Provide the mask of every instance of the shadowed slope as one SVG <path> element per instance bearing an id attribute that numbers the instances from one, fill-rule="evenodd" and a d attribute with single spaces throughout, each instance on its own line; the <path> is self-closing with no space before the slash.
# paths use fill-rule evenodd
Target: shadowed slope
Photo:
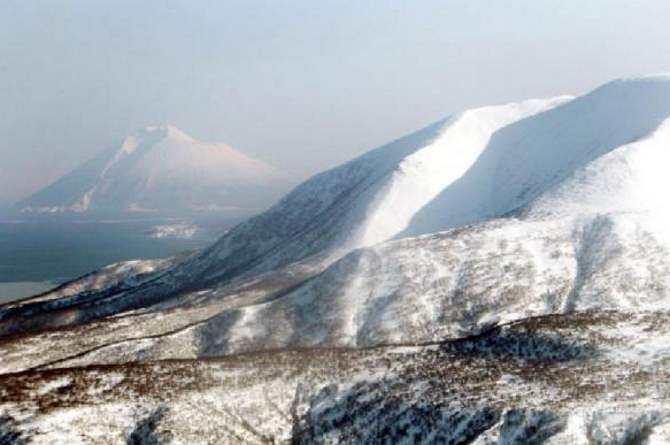
<path id="1" fill-rule="evenodd" d="M 507 126 L 496 133 L 487 148 L 467 172 L 457 181 L 442 191 L 435 199 L 416 214 L 409 226 L 399 237 L 412 236 L 462 226 L 505 214 L 528 203 L 595 159 L 619 147 L 644 138 L 657 129 L 670 115 L 670 76 L 661 76 L 615 81 L 605 85 L 590 93 L 548 111 Z"/>

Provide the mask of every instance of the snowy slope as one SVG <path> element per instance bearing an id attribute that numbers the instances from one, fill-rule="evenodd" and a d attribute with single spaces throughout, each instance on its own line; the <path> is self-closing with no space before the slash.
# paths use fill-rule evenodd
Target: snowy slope
<path id="1" fill-rule="evenodd" d="M 206 251 L 182 260 L 120 263 L 38 297 L 0 307 L 0 434 L 43 443 L 89 441 L 105 443 L 173 440 L 186 443 L 377 443 L 381 438 L 396 443 L 601 444 L 662 443 L 670 442 L 669 376 L 670 208 L 664 193 L 670 189 L 670 75 L 612 82 L 584 96 L 472 110 L 390 144 L 301 185 L 268 212 L 237 227 Z"/>
<path id="2" fill-rule="evenodd" d="M 170 361 L 32 371 L 0 375 L 0 434 L 15 440 L 5 443 L 56 444 L 178 443 L 183 444 L 262 444 L 407 443 L 592 445 L 667 444 L 670 440 L 669 382 L 667 369 L 670 316 L 667 312 L 653 316 L 628 316 L 616 313 L 576 314 L 527 320 L 495 329 L 475 338 L 423 346 L 390 347 L 364 350 L 337 350 L 319 349 L 260 353 L 206 360 Z"/>
<path id="3" fill-rule="evenodd" d="M 208 337 L 198 339 L 214 346 L 207 351 L 213 355 L 270 348 L 318 346 L 372 347 L 387 344 L 421 343 L 474 335 L 493 324 L 542 315 L 595 309 L 642 310 L 646 311 L 661 310 L 667 306 L 667 293 L 670 288 L 670 248 L 649 230 L 643 217 L 628 215 L 609 215 L 576 221 L 557 220 L 537 222 L 511 220 L 483 224 L 464 230 L 395 241 L 356 251 L 348 255 L 311 280 L 278 299 L 237 309 L 234 319 L 226 319 L 206 330 Z"/>
<path id="4" fill-rule="evenodd" d="M 661 75 L 652 77 L 621 80 L 606 84 L 592 92 L 549 111 L 509 126 L 498 132 L 475 165 L 453 185 L 445 189 L 418 213 L 402 236 L 418 235 L 461 226 L 504 214 L 523 206 L 562 181 L 577 170 L 615 149 L 647 137 L 657 129 L 670 114 L 670 76 Z"/>
<path id="5" fill-rule="evenodd" d="M 169 126 L 147 127 L 127 137 L 120 146 L 106 151 L 68 175 L 16 205 L 20 210 L 36 212 L 155 211 L 175 213 L 210 210 L 260 209 L 270 204 L 286 186 L 285 179 L 272 167 L 262 162 L 252 159 L 230 147 L 223 144 L 212 144 L 199 142 L 176 128 Z"/>
<path id="6" fill-rule="evenodd" d="M 355 248 L 369 246 L 389 239 L 424 234 L 483 221 L 520 208 L 550 189 L 581 167 L 617 148 L 645 137 L 656 130 L 668 116 L 670 108 L 670 82 L 667 75 L 611 82 L 584 96 L 571 100 L 566 97 L 471 110 L 382 147 L 331 171 L 320 174 L 297 188 L 272 209 L 233 230 L 219 241 L 202 260 L 206 280 L 229 278 L 243 271 L 265 271 L 319 253 L 334 259 Z"/>
<path id="7" fill-rule="evenodd" d="M 318 175 L 299 186 L 269 211 L 237 227 L 225 236 L 199 259 L 199 268 L 206 270 L 201 278 L 211 280 L 232 278 L 242 272 L 265 271 L 320 253 L 332 260 L 355 248 L 367 246 L 392 238 L 405 229 L 416 214 L 469 169 L 488 144 L 491 137 L 496 131 L 512 123 L 554 107 L 567 101 L 567 96 L 544 100 L 535 100 L 470 110 L 440 122 L 372 151 L 337 168 Z"/>
<path id="8" fill-rule="evenodd" d="M 270 303 L 240 309 L 235 321 L 222 327 L 213 343 L 226 339 L 224 352 L 272 347 L 321 345 L 366 347 L 391 343 L 422 342 L 472 335 L 492 323 L 540 315 L 590 309 L 659 310 L 666 306 L 670 280 L 670 205 L 662 192 L 670 189 L 670 176 L 666 171 L 670 154 L 670 78 L 663 76 L 614 82 L 590 94 L 500 130 L 470 169 L 420 212 L 406 232 L 457 228 L 449 231 L 387 242 L 352 252 L 309 281 Z M 626 102 L 626 110 L 615 109 L 621 99 Z M 377 221 L 381 226 L 393 218 L 388 215 Z M 514 217 L 500 217 L 514 211 Z"/>
<path id="9" fill-rule="evenodd" d="M 651 228 L 657 229 L 659 236 L 670 229 L 670 204 L 662 192 L 670 185 L 667 170 L 670 160 L 670 119 L 666 119 L 660 126 L 649 135 L 629 144 L 622 145 L 570 174 L 565 180 L 545 193 L 529 205 L 524 211 L 525 217 L 538 219 L 574 215 L 636 212 L 647 218 Z"/>
<path id="10" fill-rule="evenodd" d="M 551 189 L 576 171 L 610 151 L 646 137 L 657 129 L 668 116 L 670 109 L 670 82 L 667 75 L 611 82 L 573 101 L 566 97 L 471 110 L 382 147 L 331 171 L 320 174 L 298 187 L 271 210 L 233 229 L 194 263 L 191 272 L 206 282 L 227 280 L 243 273 L 263 272 L 318 254 L 331 261 L 356 248 L 370 246 L 389 239 L 430 233 L 488 220 L 519 209 Z"/>

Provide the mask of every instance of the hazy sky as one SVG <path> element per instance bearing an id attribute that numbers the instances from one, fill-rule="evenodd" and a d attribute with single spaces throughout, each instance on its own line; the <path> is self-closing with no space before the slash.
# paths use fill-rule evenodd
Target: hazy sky
<path id="1" fill-rule="evenodd" d="M 539 96 L 584 92 L 612 78 L 670 70 L 670 2 L 666 0 L 439 0 L 368 1 L 286 0 L 258 1 L 42 0 L 0 0 L 0 204 L 13 201 L 52 181 L 138 127 L 170 122 L 200 140 L 226 142 L 300 178 L 345 160 L 463 108 Z"/>

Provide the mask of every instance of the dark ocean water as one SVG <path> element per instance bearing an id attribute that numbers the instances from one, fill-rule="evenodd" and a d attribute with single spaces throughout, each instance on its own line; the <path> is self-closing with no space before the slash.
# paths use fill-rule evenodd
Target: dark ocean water
<path id="1" fill-rule="evenodd" d="M 208 230 L 192 239 L 150 238 L 147 233 L 156 225 L 174 222 L 161 220 L 117 221 L 88 221 L 40 220 L 36 221 L 0 221 L 0 302 L 38 293 L 111 263 L 132 259 L 160 258 L 205 247 L 216 239 L 218 234 L 227 228 L 223 222 L 214 230 Z"/>

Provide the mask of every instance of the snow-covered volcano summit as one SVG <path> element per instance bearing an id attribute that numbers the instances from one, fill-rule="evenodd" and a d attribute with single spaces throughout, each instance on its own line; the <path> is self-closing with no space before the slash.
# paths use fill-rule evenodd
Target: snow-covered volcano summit
<path id="1" fill-rule="evenodd" d="M 273 202 L 284 187 L 282 176 L 271 166 L 263 162 L 253 159 L 226 145 L 200 142 L 171 125 L 143 128 L 126 137 L 120 145 L 107 150 L 49 186 L 16 205 L 20 210 L 38 212 L 85 212 L 104 211 L 123 212 L 148 211 L 176 214 L 208 210 L 227 211 L 260 210 Z"/>

